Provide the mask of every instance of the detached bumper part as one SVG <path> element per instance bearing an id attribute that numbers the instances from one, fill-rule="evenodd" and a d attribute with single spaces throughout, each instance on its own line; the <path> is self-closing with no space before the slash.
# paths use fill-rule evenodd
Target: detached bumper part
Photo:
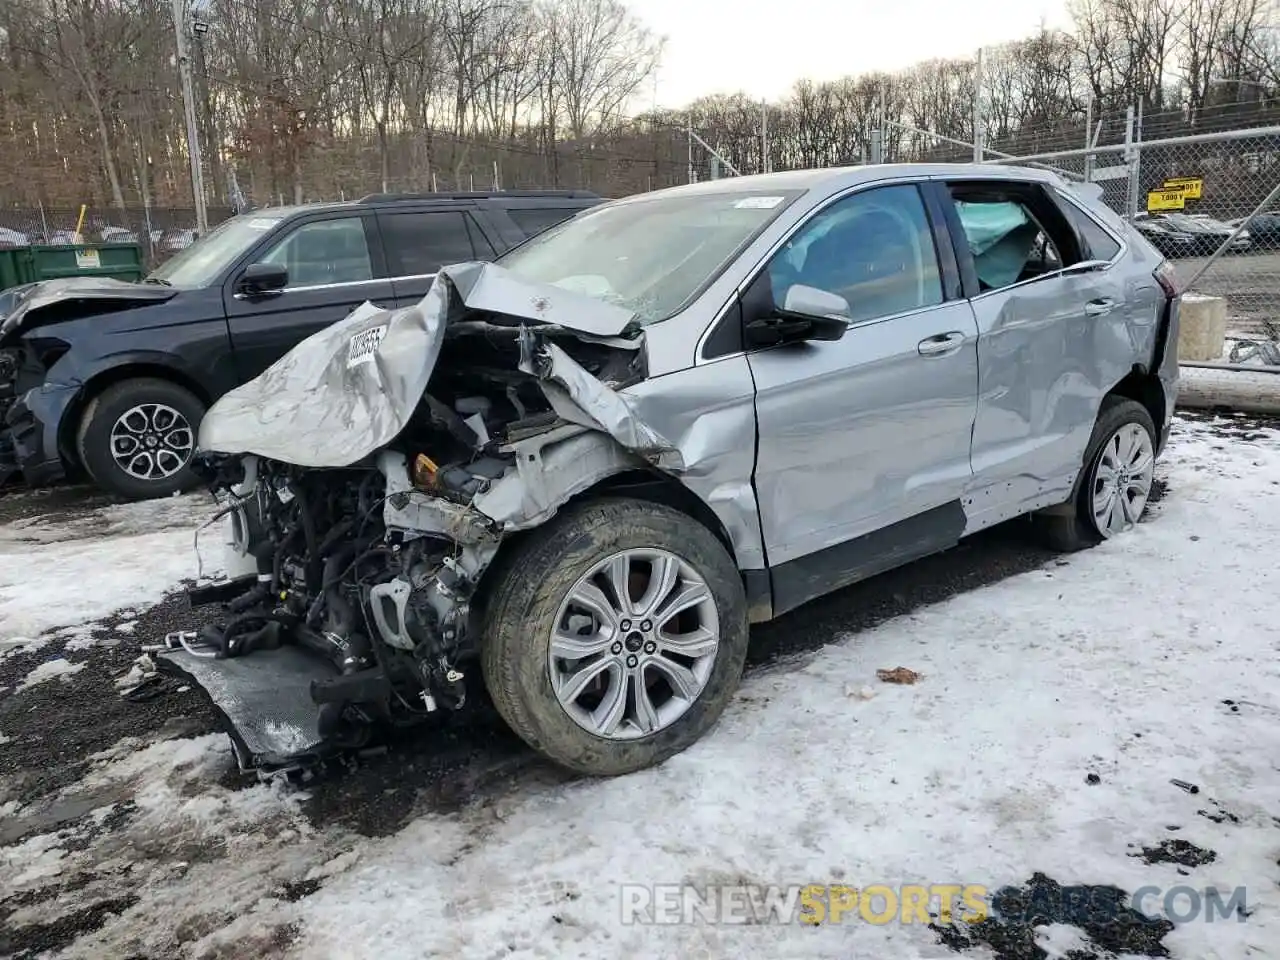
<path id="1" fill-rule="evenodd" d="M 43 486 L 60 481 L 65 477 L 65 468 L 59 447 L 58 433 L 64 415 L 79 391 L 79 386 L 45 384 L 11 401 L 3 415 L 3 422 L 0 426 L 0 480 L 8 473 L 21 472 L 24 481 L 30 486 Z"/>
<path id="2" fill-rule="evenodd" d="M 294 645 L 274 649 L 256 651 L 251 657 L 218 659 L 196 656 L 182 649 L 158 654 L 166 668 L 184 675 L 190 682 L 203 688 L 222 717 L 242 772 L 289 769 L 323 759 L 337 751 L 326 744 L 320 729 L 320 716 L 311 688 L 339 677 L 331 664 Z"/>

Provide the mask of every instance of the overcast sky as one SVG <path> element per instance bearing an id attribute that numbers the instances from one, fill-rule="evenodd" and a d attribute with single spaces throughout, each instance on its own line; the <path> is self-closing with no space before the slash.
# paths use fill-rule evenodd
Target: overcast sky
<path id="1" fill-rule="evenodd" d="M 668 45 L 656 83 L 657 105 L 676 108 L 701 95 L 744 91 L 757 98 L 780 99 L 797 79 L 828 80 L 869 71 L 898 69 L 927 58 L 972 56 L 980 46 L 1021 38 L 1035 31 L 1043 20 L 1052 28 L 1070 24 L 1062 0 L 762 0 L 627 0 L 628 5 L 655 33 L 667 35 Z M 655 90 L 637 98 L 637 108 L 651 107 Z"/>

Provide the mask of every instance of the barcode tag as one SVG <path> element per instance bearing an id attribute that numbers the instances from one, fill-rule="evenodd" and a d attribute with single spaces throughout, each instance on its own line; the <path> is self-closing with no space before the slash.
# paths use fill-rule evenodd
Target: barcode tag
<path id="1" fill-rule="evenodd" d="M 362 331 L 351 338 L 349 345 L 347 367 L 352 368 L 366 362 L 372 361 L 380 344 L 386 335 L 388 328 L 385 324 Z"/>

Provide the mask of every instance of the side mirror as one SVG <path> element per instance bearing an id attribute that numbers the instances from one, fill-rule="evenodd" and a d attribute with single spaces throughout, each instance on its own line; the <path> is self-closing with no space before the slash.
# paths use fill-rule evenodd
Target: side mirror
<path id="1" fill-rule="evenodd" d="M 265 263 L 255 263 L 247 266 L 237 282 L 236 291 L 249 296 L 260 296 L 279 293 L 288 285 L 289 275 L 286 267 Z"/>
<path id="2" fill-rule="evenodd" d="M 745 333 L 751 346 L 762 347 L 809 341 L 839 341 L 847 331 L 850 320 L 850 306 L 843 297 L 815 288 L 802 285 L 794 285 L 789 288 L 782 308 L 767 316 L 758 318 L 747 323 Z"/>

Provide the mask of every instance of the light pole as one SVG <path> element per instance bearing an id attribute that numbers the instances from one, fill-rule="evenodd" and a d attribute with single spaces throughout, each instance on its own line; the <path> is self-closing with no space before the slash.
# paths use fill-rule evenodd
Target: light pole
<path id="1" fill-rule="evenodd" d="M 180 76 L 186 126 L 192 185 L 198 234 L 203 237 L 207 231 L 207 214 L 203 184 L 201 157 L 193 91 L 191 64 L 187 43 L 185 20 L 184 0 L 172 0 L 172 13 L 175 32 L 177 57 Z"/>

